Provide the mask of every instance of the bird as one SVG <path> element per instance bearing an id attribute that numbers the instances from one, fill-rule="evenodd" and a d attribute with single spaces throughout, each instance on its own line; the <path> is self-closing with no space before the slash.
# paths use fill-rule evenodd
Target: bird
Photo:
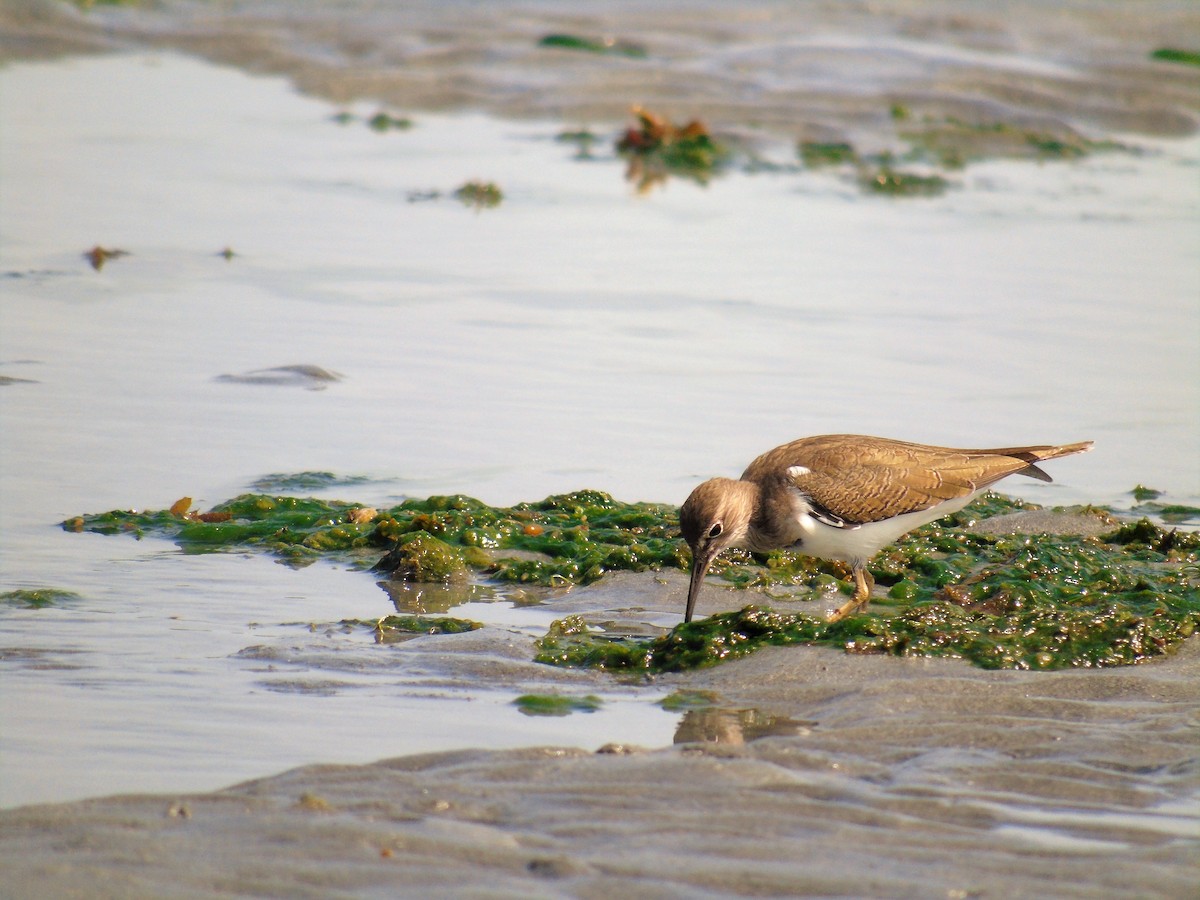
<path id="1" fill-rule="evenodd" d="M 855 587 L 852 598 L 830 614 L 829 621 L 838 621 L 867 607 L 875 581 L 865 566 L 881 549 L 913 529 L 960 510 L 992 484 L 1014 473 L 1049 482 L 1053 480 L 1035 463 L 1091 450 L 1093 442 L 986 449 L 956 449 L 863 435 L 835 434 L 802 438 L 770 450 L 754 459 L 738 479 L 714 478 L 697 485 L 680 509 L 680 529 L 693 555 L 684 621 L 690 623 L 702 583 L 712 562 L 724 549 L 743 548 L 758 552 L 787 548 L 815 558 L 841 561 L 850 565 Z"/>

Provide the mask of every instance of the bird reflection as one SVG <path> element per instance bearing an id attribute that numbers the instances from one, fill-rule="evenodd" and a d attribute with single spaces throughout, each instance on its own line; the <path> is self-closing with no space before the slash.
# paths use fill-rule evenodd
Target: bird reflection
<path id="1" fill-rule="evenodd" d="M 816 722 L 796 720 L 786 716 L 769 714 L 757 709 L 733 709 L 713 707 L 686 710 L 675 732 L 674 743 L 714 743 L 740 745 L 763 737 L 806 734 Z"/>

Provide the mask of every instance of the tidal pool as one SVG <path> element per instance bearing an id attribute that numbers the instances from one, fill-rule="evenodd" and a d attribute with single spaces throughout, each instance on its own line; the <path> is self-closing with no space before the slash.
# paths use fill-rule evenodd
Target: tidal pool
<path id="1" fill-rule="evenodd" d="M 0 524 L 0 589 L 73 591 L 79 598 L 38 608 L 0 606 L 0 806 L 127 792 L 206 790 L 303 763 L 352 762 L 458 747 L 670 745 L 686 713 L 660 705 L 673 688 L 534 664 L 531 641 L 580 597 L 636 606 L 636 593 L 553 596 L 551 613 L 512 585 L 449 613 L 485 622 L 482 631 L 387 645 L 338 622 L 377 619 L 398 609 L 369 576 L 323 563 L 293 569 L 257 556 L 186 554 L 167 541 L 65 533 L 57 523 L 82 512 L 129 507 L 164 509 L 186 494 L 205 509 L 274 473 L 328 471 L 350 480 L 315 492 L 387 507 L 409 496 L 466 493 L 500 506 L 590 487 L 627 499 L 676 504 L 701 477 L 736 473 L 759 451 L 802 434 L 852 430 L 962 446 L 1095 439 L 1096 452 L 1055 466 L 1055 483 L 1008 486 L 1040 504 L 1094 502 L 1129 510 L 1135 483 L 1165 490 L 1162 501 L 1198 505 L 1195 352 L 1200 274 L 1194 265 L 1200 140 L 1119 135 L 1137 150 L 1064 161 L 983 160 L 955 176 L 959 186 L 935 198 L 872 198 L 846 173 L 797 170 L 795 146 L 777 135 L 758 135 L 759 169 L 738 166 L 705 184 L 674 178 L 639 194 L 611 146 L 620 126 L 604 126 L 590 158 L 555 137 L 580 123 L 401 110 L 411 128 L 366 128 L 378 103 L 299 96 L 282 77 L 256 77 L 164 51 L 8 65 L 0 73 Z M 528 717 L 512 702 L 522 694 L 600 697 L 595 713 Z M 453 193 L 475 179 L 502 187 L 498 206 L 467 207 Z M 84 256 L 96 247 L 126 251 L 96 267 Z"/>

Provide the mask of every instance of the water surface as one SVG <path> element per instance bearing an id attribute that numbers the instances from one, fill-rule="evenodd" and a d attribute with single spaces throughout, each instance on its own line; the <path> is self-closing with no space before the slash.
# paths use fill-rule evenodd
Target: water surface
<path id="1" fill-rule="evenodd" d="M 759 451 L 802 434 L 852 430 L 961 446 L 1095 439 L 1097 451 L 1053 465 L 1056 484 L 1009 483 L 1031 501 L 1130 504 L 1126 491 L 1140 481 L 1194 504 L 1200 492 L 1196 381 L 1198 140 L 1129 135 L 1139 152 L 1096 155 L 1074 162 L 991 161 L 967 168 L 958 188 L 940 198 L 900 201 L 866 197 L 845 176 L 794 171 L 792 142 L 762 134 L 759 152 L 785 171 L 729 174 L 704 186 L 677 179 L 644 196 L 627 183 L 606 139 L 588 162 L 554 139 L 564 121 L 416 112 L 412 130 L 377 134 L 361 123 L 378 104 L 302 97 L 282 77 L 256 77 L 167 52 L 11 64 L 0 71 L 0 374 L 25 380 L 0 387 L 0 588 L 62 587 L 82 595 L 76 604 L 40 610 L 0 608 L 0 805 L 130 791 L 207 789 L 304 762 L 353 761 L 459 746 L 668 744 L 680 717 L 657 708 L 658 693 L 494 657 L 497 676 L 463 684 L 466 663 L 424 662 L 325 627 L 343 618 L 383 616 L 394 607 L 368 576 L 320 564 L 297 571 L 255 557 L 183 555 L 167 543 L 64 533 L 56 524 L 68 516 L 118 507 L 164 507 L 187 495 L 202 507 L 236 495 L 267 473 L 327 470 L 366 478 L 336 493 L 365 503 L 460 491 L 499 505 L 589 486 L 629 499 L 679 502 L 698 478 L 738 472 Z M 602 712 L 550 720 L 522 717 L 510 700 L 554 682 L 607 698 Z M 545 627 L 545 614 L 501 599 L 476 614 L 519 637 Z M 292 365 L 319 366 L 339 379 L 259 385 L 221 377 Z M 496 210 L 464 208 L 449 193 L 475 177 L 499 183 L 506 197 Z M 129 251 L 95 272 L 82 254 L 96 245 Z M 331 116 L 346 108 L 358 119 L 341 126 Z"/>

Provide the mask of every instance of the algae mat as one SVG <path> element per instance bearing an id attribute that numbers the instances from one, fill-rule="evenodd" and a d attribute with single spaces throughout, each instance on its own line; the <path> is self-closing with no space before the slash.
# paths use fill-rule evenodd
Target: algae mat
<path id="1" fill-rule="evenodd" d="M 971 529 L 985 516 L 1030 507 L 992 492 L 955 515 L 911 533 L 878 556 L 870 568 L 894 607 L 891 615 L 859 615 L 835 624 L 806 613 L 784 613 L 753 607 L 678 626 L 652 639 L 593 629 L 578 615 L 556 622 L 539 645 L 538 662 L 626 671 L 673 671 L 710 665 L 773 644 L 828 644 L 859 653 L 962 657 L 986 668 L 1052 668 L 1130 664 L 1171 651 L 1193 633 L 1200 619 L 1200 534 L 1164 530 L 1148 520 L 1119 524 L 1099 535 L 979 534 Z M 554 585 L 594 582 L 607 572 L 686 567 L 687 552 L 678 536 L 678 510 L 664 505 L 619 502 L 601 491 L 585 490 L 501 509 L 461 495 L 410 500 L 385 511 L 353 503 L 257 494 L 243 495 L 205 512 L 191 512 L 189 497 L 162 511 L 118 511 L 73 517 L 62 524 L 66 530 L 169 537 L 188 550 L 257 549 L 301 565 L 328 554 L 369 562 L 388 552 L 373 568 L 396 580 L 459 583 L 475 578 Z M 839 590 L 838 567 L 787 550 L 758 555 L 736 550 L 727 554 L 718 571 L 737 586 L 790 590 L 789 601 Z"/>

